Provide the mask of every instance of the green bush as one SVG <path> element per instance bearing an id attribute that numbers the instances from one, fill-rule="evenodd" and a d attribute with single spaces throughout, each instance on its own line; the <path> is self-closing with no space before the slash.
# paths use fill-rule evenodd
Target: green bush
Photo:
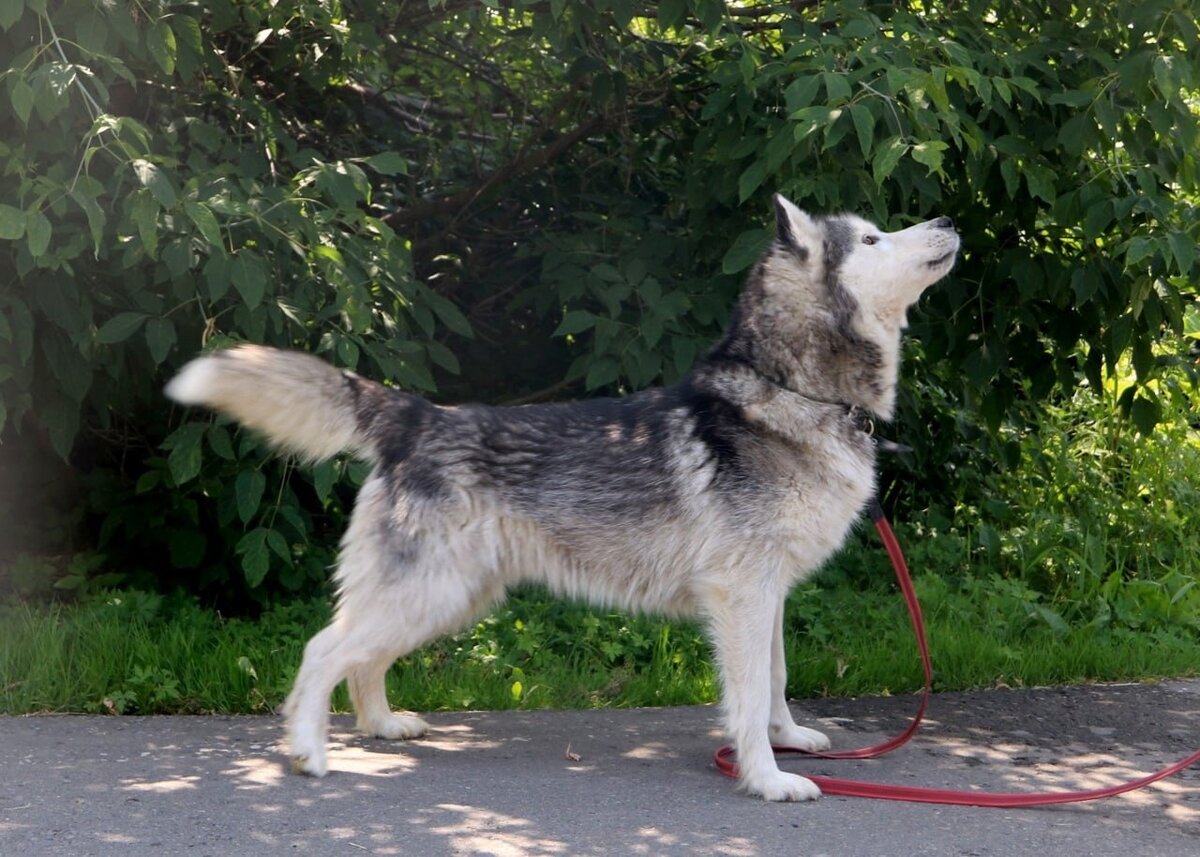
<path id="1" fill-rule="evenodd" d="M 433 390 L 429 355 L 448 357 L 436 334 L 470 335 L 469 325 L 452 303 L 412 278 L 408 244 L 369 210 L 374 186 L 402 177 L 406 161 L 394 151 L 364 146 L 346 158 L 322 146 L 293 111 L 312 87 L 351 72 L 371 43 L 347 38 L 325 4 L 236 8 L 231 4 L 113 6 L 79 3 L 11 5 L 3 44 L 13 49 L 4 84 L 14 110 L 0 146 L 5 204 L 0 209 L 6 284 L 0 298 L 1 424 L 41 426 L 59 455 L 85 462 L 87 502 L 95 514 L 94 544 L 135 582 L 238 594 L 262 589 L 270 564 L 276 569 L 267 591 L 300 591 L 323 579 L 331 542 L 321 537 L 325 517 L 341 517 L 333 464 L 291 479 L 291 465 L 265 462 L 256 442 L 214 421 L 180 423 L 158 393 L 165 378 L 198 349 L 244 339 L 320 351 L 338 362 L 415 389 Z M 261 89 L 266 82 L 293 92 L 286 106 Z"/>
<path id="2" fill-rule="evenodd" d="M 979 502 L 983 475 L 1021 459 L 1020 427 L 1045 399 L 1066 396 L 1084 379 L 1095 389 L 1128 356 L 1136 376 L 1118 409 L 1145 433 L 1165 408 L 1154 342 L 1184 332 L 1197 281 L 1197 22 L 1185 0 L 1078 6 L 1056 0 L 792 4 L 673 0 L 642 7 L 623 0 L 335 4 L 313 1 L 113 4 L 10 0 L 0 5 L 0 95 L 13 109 L 0 119 L 0 420 L 4 443 L 48 444 L 76 468 L 86 513 L 75 547 L 91 546 L 138 586 L 180 587 L 241 607 L 320 588 L 353 488 L 353 468 L 338 462 L 313 470 L 268 460 L 256 442 L 217 420 L 172 412 L 158 393 L 164 380 L 196 350 L 242 339 L 303 348 L 403 387 L 456 399 L 509 401 L 632 389 L 677 378 L 718 332 L 745 269 L 768 238 L 768 193 L 779 189 L 813 210 L 853 209 L 895 226 L 937 213 L 955 217 L 967 247 L 960 268 L 916 312 L 900 420 L 915 451 L 888 497 L 910 508 Z"/>

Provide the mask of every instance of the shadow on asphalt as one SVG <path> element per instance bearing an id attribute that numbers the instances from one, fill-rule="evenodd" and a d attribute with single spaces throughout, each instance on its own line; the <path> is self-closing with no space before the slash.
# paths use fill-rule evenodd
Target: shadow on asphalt
<path id="1" fill-rule="evenodd" d="M 277 718 L 177 717 L 148 718 L 0 717 L 0 854 L 58 854 L 490 854 L 494 855 L 657 854 L 1003 855 L 1044 854 L 1049 846 L 1068 854 L 1179 854 L 1200 852 L 1200 773 L 1194 769 L 1140 793 L 1100 802 L 1035 810 L 996 810 L 892 804 L 832 796 L 810 805 L 772 805 L 738 794 L 710 763 L 720 736 L 716 710 L 700 708 L 642 710 L 434 714 L 428 738 L 403 744 L 354 736 L 349 718 L 335 717 L 329 776 L 319 781 L 291 775 L 277 749 L 282 727 Z M 798 772 L 943 788 L 1019 791 L 1095 788 L 1138 777 L 1194 750 L 1200 731 L 1200 682 L 1160 685 L 938 695 L 928 723 L 912 744 L 881 760 L 867 762 L 787 761 L 785 767 Z M 840 748 L 867 744 L 902 728 L 916 702 L 901 697 L 851 700 L 808 700 L 796 705 L 801 722 L 818 720 Z"/>

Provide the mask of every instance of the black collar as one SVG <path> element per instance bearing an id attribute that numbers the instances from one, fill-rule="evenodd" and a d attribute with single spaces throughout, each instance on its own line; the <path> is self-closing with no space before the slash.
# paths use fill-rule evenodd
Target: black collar
<path id="1" fill-rule="evenodd" d="M 821 399 L 793 391 L 789 391 L 801 397 L 820 404 L 841 408 L 847 418 L 856 430 L 867 435 L 879 451 L 890 454 L 909 453 L 913 452 L 913 448 L 882 437 L 877 434 L 873 415 L 864 407 L 843 402 L 831 401 Z"/>
<path id="2" fill-rule="evenodd" d="M 765 373 L 742 354 L 734 353 L 723 353 L 718 359 L 708 358 L 713 363 L 731 363 L 743 366 L 775 386 L 789 393 L 817 404 L 840 409 L 855 429 L 867 435 L 875 446 L 882 452 L 894 454 L 912 452 L 913 448 L 881 437 L 876 434 L 874 417 L 867 409 L 859 405 L 835 400 L 829 400 L 798 391 L 789 386 L 781 379 Z"/>

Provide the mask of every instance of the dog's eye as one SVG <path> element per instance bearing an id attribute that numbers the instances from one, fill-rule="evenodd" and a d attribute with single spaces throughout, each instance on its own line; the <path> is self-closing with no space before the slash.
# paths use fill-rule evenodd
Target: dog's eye
<path id="1" fill-rule="evenodd" d="M 862 242 L 867 245 L 873 245 L 877 243 L 879 239 L 875 236 L 871 235 L 866 235 L 862 238 Z"/>

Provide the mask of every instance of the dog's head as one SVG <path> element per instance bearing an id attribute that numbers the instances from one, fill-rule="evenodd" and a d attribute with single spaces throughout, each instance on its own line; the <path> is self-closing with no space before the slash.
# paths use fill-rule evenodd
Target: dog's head
<path id="1" fill-rule="evenodd" d="M 926 289 L 952 269 L 961 242 L 949 218 L 938 218 L 891 234 L 853 215 L 812 217 L 779 195 L 775 196 L 776 237 L 752 271 L 727 335 L 713 352 L 717 357 L 732 356 L 756 366 L 760 372 L 812 397 L 859 405 L 889 419 L 894 408 L 902 329 L 906 326 L 906 311 Z"/>
<path id="2" fill-rule="evenodd" d="M 947 274 L 955 263 L 960 241 L 950 218 L 941 217 L 890 233 L 855 215 L 842 215 L 814 218 L 780 195 L 775 195 L 776 243 L 787 252 L 778 255 L 791 264 L 808 269 L 808 279 L 822 281 L 831 295 L 842 288 L 865 310 L 887 325 L 904 326 L 906 309 L 918 300 L 924 290 Z"/>

